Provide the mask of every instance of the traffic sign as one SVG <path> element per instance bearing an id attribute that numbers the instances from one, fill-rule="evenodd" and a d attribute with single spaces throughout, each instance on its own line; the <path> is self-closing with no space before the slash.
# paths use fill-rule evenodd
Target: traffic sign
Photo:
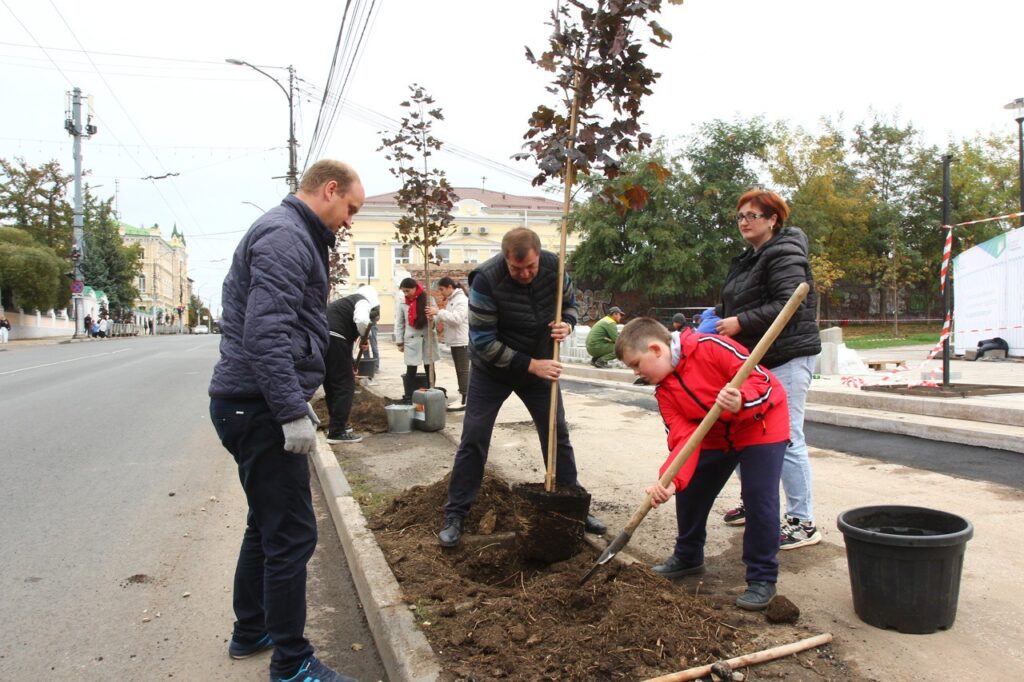
<path id="1" fill-rule="evenodd" d="M 84 282 L 80 280 L 76 280 L 71 283 L 71 290 L 72 294 L 82 294 L 84 291 Z"/>

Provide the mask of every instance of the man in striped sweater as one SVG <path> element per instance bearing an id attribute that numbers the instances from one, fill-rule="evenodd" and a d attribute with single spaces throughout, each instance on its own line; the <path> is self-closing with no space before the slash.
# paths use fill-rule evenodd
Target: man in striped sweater
<path id="1" fill-rule="evenodd" d="M 502 404 L 514 392 L 528 409 L 536 426 L 545 460 L 547 455 L 551 382 L 559 378 L 563 366 L 553 356 L 554 340 L 565 340 L 578 319 L 572 282 L 567 275 L 558 283 L 558 256 L 542 250 L 538 234 L 526 228 L 516 228 L 506 234 L 502 242 L 502 253 L 483 263 L 469 275 L 469 341 L 471 356 L 470 379 L 462 435 L 451 474 L 443 528 L 438 535 L 442 547 L 455 547 L 461 538 L 465 518 L 480 489 L 494 424 Z M 557 413 L 556 486 L 578 486 L 576 465 L 559 391 Z M 602 535 L 607 529 L 597 518 L 588 515 L 586 531 Z M 562 289 L 561 321 L 556 324 L 551 318 L 556 304 L 559 285 Z"/>

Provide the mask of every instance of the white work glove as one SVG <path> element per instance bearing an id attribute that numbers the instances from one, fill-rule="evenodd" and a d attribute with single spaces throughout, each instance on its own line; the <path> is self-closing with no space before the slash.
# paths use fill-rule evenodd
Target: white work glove
<path id="1" fill-rule="evenodd" d="M 282 425 L 282 429 L 285 437 L 284 449 L 289 452 L 300 455 L 310 455 L 316 450 L 316 433 L 314 425 L 307 415 L 297 419 Z"/>

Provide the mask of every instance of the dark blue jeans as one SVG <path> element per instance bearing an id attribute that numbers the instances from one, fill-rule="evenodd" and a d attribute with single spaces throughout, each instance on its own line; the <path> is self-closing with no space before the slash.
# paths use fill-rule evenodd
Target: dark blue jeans
<path id="1" fill-rule="evenodd" d="M 787 442 L 749 446 L 739 451 L 703 450 L 692 479 L 687 487 L 675 495 L 678 531 L 674 554 L 686 564 L 698 564 L 703 562 L 707 519 L 715 499 L 738 464 L 742 464 L 743 476 L 741 493 L 746 513 L 743 541 L 743 560 L 746 566 L 746 579 L 777 583 L 780 533 L 779 506 L 779 482 Z"/>
<path id="2" fill-rule="evenodd" d="M 285 451 L 282 428 L 273 418 L 264 399 L 243 400 L 211 398 L 210 411 L 212 420 L 223 445 L 236 459 L 240 480 L 250 507 L 235 574 L 233 604 L 236 619 L 232 636 L 241 643 L 254 642 L 268 632 L 276 645 L 269 670 L 275 678 L 292 676 L 303 659 L 312 654 L 313 648 L 304 635 L 306 615 L 306 566 L 316 546 L 317 530 L 311 497 L 308 458 Z"/>
<path id="3" fill-rule="evenodd" d="M 513 392 L 520 398 L 530 413 L 538 431 L 545 467 L 547 458 L 551 383 L 531 376 L 514 383 L 499 380 L 483 371 L 471 366 L 462 435 L 451 474 L 445 514 L 466 517 L 478 493 L 482 482 L 495 420 L 502 405 Z M 559 390 L 557 414 L 556 484 L 562 486 L 578 486 L 574 453 L 569 437 L 561 395 Z"/>

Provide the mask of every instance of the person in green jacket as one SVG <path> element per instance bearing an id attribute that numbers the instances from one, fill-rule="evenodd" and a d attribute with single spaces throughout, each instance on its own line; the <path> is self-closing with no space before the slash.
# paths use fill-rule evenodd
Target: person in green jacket
<path id="1" fill-rule="evenodd" d="M 614 349 L 618 334 L 617 326 L 625 316 L 619 307 L 611 307 L 606 316 L 596 323 L 588 334 L 586 341 L 586 348 L 591 357 L 591 364 L 596 367 L 608 368 L 608 362 L 616 358 Z"/>

